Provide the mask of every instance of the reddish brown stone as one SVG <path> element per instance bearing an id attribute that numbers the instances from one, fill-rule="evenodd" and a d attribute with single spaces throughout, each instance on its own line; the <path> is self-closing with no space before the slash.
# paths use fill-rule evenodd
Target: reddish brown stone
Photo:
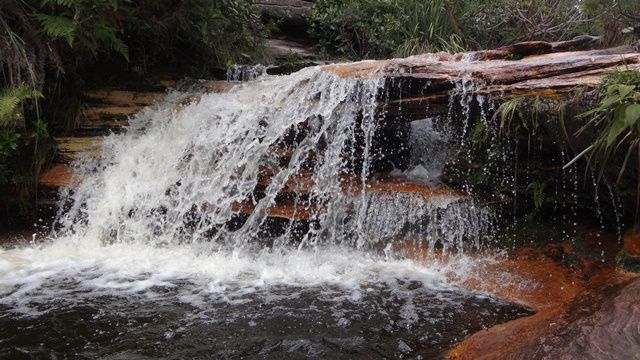
<path id="1" fill-rule="evenodd" d="M 42 173 L 39 179 L 39 186 L 58 187 L 75 187 L 78 183 L 78 179 L 74 176 L 73 171 L 70 166 L 63 164 L 57 164 L 52 167 L 42 172 Z"/>
<path id="2" fill-rule="evenodd" d="M 630 231 L 624 235 L 623 248 L 629 256 L 640 256 L 640 231 Z"/>
<path id="3" fill-rule="evenodd" d="M 640 353 L 640 331 L 638 327 L 640 320 L 640 282 L 637 278 L 608 271 L 604 271 L 590 282 L 586 291 L 582 292 L 570 303 L 541 310 L 533 316 L 518 319 L 477 333 L 469 337 L 448 353 L 449 358 L 454 359 L 614 359 L 636 359 Z"/>
<path id="4" fill-rule="evenodd" d="M 537 250 L 523 248 L 517 250 L 514 255 L 497 259 L 497 260 L 477 269 L 470 277 L 461 280 L 460 285 L 470 289 L 487 292 L 509 301 L 525 305 L 535 310 L 549 309 L 569 302 L 584 289 L 584 283 L 582 279 L 582 274 L 574 272 Z"/>

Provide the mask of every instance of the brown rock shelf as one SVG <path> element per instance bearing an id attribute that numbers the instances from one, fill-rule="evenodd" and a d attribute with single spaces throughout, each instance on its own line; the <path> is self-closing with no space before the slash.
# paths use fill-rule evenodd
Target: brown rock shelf
<path id="1" fill-rule="evenodd" d="M 56 188 L 65 187 L 72 188 L 78 185 L 78 180 L 74 179 L 73 169 L 67 164 L 55 164 L 55 165 L 47 169 L 41 173 L 39 180 L 39 186 L 44 187 L 51 187 Z M 45 199 L 41 198 L 38 199 L 38 203 L 45 202 L 52 199 Z"/>
<path id="2" fill-rule="evenodd" d="M 107 89 L 105 90 L 98 90 L 88 91 L 83 94 L 86 99 L 92 102 L 132 107 L 135 106 L 147 106 L 163 100 L 166 96 L 166 92 L 149 92 L 131 91 L 112 89 Z"/>
<path id="3" fill-rule="evenodd" d="M 95 136 L 91 137 L 59 137 L 53 138 L 57 145 L 56 161 L 61 164 L 65 164 L 70 163 L 80 158 L 87 157 L 98 158 L 101 153 L 103 138 L 99 136 Z"/>

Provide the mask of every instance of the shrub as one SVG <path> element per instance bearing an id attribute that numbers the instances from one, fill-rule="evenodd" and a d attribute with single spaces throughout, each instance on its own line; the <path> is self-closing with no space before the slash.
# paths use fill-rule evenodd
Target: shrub
<path id="1" fill-rule="evenodd" d="M 585 0 L 582 4 L 583 11 L 593 20 L 589 25 L 588 30 L 601 35 L 604 46 L 610 46 L 626 42 L 628 40 L 634 41 L 633 36 L 629 36 L 625 39 L 623 32 L 625 28 L 636 26 L 640 26 L 640 1 L 636 0 Z"/>
<path id="2" fill-rule="evenodd" d="M 596 135 L 592 143 L 565 166 L 566 168 L 581 158 L 586 156 L 588 165 L 595 165 L 599 167 L 599 175 L 597 179 L 601 179 L 607 170 L 611 170 L 616 164 L 612 158 L 617 150 L 624 149 L 625 153 L 617 177 L 617 183 L 619 183 L 628 166 L 629 161 L 635 152 L 637 163 L 636 170 L 640 171 L 640 71 L 620 71 L 609 75 L 605 78 L 600 90 L 602 97 L 601 101 L 592 109 L 579 115 L 580 118 L 587 119 L 587 123 L 578 130 L 578 135 L 586 131 L 595 129 Z M 637 207 L 640 206 L 640 191 L 637 192 L 638 200 Z M 636 180 L 640 190 L 640 173 Z M 638 216 L 638 207 L 635 212 Z"/>
<path id="3" fill-rule="evenodd" d="M 123 21 L 124 40 L 130 47 L 132 65 L 137 72 L 145 73 L 148 69 L 158 66 L 182 65 L 199 74 L 205 75 L 215 66 L 222 66 L 227 63 L 256 63 L 268 60 L 269 56 L 264 45 L 264 39 L 272 29 L 272 26 L 264 25 L 251 1 L 243 0 L 143 0 L 132 3 L 125 3 L 120 10 Z"/>
<path id="4" fill-rule="evenodd" d="M 442 0 L 423 1 L 413 0 L 375 0 L 371 1 L 359 0 L 338 1 L 334 0 L 318 0 L 309 15 L 310 35 L 318 40 L 322 52 L 357 58 L 377 58 L 393 56 L 405 56 L 427 51 L 454 50 L 459 49 L 459 42 L 451 16 Z"/>
<path id="5" fill-rule="evenodd" d="M 462 31 L 464 43 L 468 48 L 483 49 L 494 48 L 522 41 L 539 40 L 554 41 L 568 39 L 582 34 L 586 31 L 585 26 L 589 20 L 587 14 L 580 7 L 580 1 L 576 0 L 452 0 L 454 9 L 457 9 L 456 16 Z"/>

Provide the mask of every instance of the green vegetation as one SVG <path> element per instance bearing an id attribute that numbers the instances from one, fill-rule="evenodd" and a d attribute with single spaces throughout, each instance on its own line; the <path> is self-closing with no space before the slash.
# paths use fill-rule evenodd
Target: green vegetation
<path id="1" fill-rule="evenodd" d="M 33 211 L 31 199 L 35 190 L 36 185 L 35 181 L 47 155 L 50 151 L 49 134 L 46 122 L 39 118 L 37 100 L 42 97 L 42 94 L 26 85 L 20 85 L 16 87 L 7 87 L 0 95 L 0 190 L 0 201 L 5 209 L 0 209 L 0 213 L 9 212 L 14 208 L 25 217 Z"/>
<path id="2" fill-rule="evenodd" d="M 210 0 L 187 0 L 177 1 L 155 0 L 147 0 L 138 2 L 123 2 L 120 11 L 124 20 L 122 28 L 126 43 L 130 48 L 131 65 L 134 70 L 143 74 L 152 68 L 181 66 L 184 72 L 199 76 L 208 76 L 213 66 L 224 66 L 228 63 L 239 64 L 257 63 L 269 60 L 269 56 L 264 45 L 264 38 L 275 28 L 273 23 L 263 24 L 251 1 L 235 0 L 214 1 Z"/>
<path id="3" fill-rule="evenodd" d="M 497 0 L 493 1 L 477 0 L 454 0 L 454 8 L 458 9 L 457 14 L 458 20 L 463 33 L 465 45 L 470 48 L 481 49 L 493 48 L 510 44 L 521 41 L 538 40 L 554 41 L 571 38 L 577 35 L 585 34 L 584 24 L 588 21 L 587 15 L 580 6 L 580 2 L 575 0 Z"/>
<path id="4" fill-rule="evenodd" d="M 490 49 L 523 41 L 538 40 L 554 41 L 565 40 L 584 34 L 601 35 L 605 46 L 623 43 L 634 38 L 624 36 L 621 31 L 626 27 L 639 25 L 640 2 L 633 0 L 477 0 L 429 0 L 425 1 L 409 0 L 318 0 L 314 9 L 309 16 L 311 36 L 317 39 L 321 50 L 329 54 L 335 54 L 349 58 L 377 58 L 395 56 L 405 56 L 432 51 L 457 51 L 461 49 Z"/>
<path id="5" fill-rule="evenodd" d="M 566 165 L 565 168 L 586 156 L 588 166 L 599 166 L 599 180 L 603 177 L 606 171 L 612 168 L 614 154 L 619 150 L 624 149 L 624 159 L 618 171 L 616 183 L 619 183 L 629 164 L 629 160 L 635 152 L 638 165 L 640 165 L 640 71 L 622 71 L 608 75 L 600 88 L 602 99 L 594 108 L 579 115 L 579 118 L 586 119 L 586 123 L 578 130 L 577 135 L 595 131 L 594 141 Z M 640 192 L 637 192 L 637 208 L 640 203 Z M 640 191 L 640 176 L 637 177 L 638 187 Z M 635 167 L 640 171 L 640 166 Z"/>
<path id="6" fill-rule="evenodd" d="M 532 192 L 534 204 L 536 210 L 540 209 L 543 205 L 546 199 L 545 194 L 545 189 L 547 184 L 544 182 L 540 182 L 534 181 L 529 184 L 527 188 L 529 190 Z"/>
<path id="7" fill-rule="evenodd" d="M 460 44 L 459 32 L 446 2 L 441 0 L 428 1 L 408 0 L 375 0 L 371 1 L 357 0 L 340 1 L 336 0 L 319 0 L 309 15 L 310 35 L 317 40 L 322 51 L 352 58 L 379 58 L 393 56 L 406 56 L 418 53 L 443 50 L 452 51 L 461 49 Z"/>
<path id="8" fill-rule="evenodd" d="M 579 115 L 580 118 L 588 119 L 587 123 L 578 131 L 578 135 L 592 128 L 599 129 L 593 143 L 584 150 L 565 166 L 570 165 L 586 155 L 589 163 L 595 162 L 600 164 L 600 177 L 602 176 L 610 158 L 613 152 L 622 147 L 626 148 L 626 154 L 618 176 L 618 181 L 626 169 L 631 155 L 640 148 L 640 72 L 634 71 L 626 71 L 612 74 L 606 77 L 601 90 L 603 98 L 594 108 Z M 640 162 L 640 152 L 638 152 L 638 159 Z"/>
<path id="9" fill-rule="evenodd" d="M 581 4 L 586 14 L 591 21 L 585 25 L 587 31 L 600 35 L 604 46 L 611 46 L 635 40 L 631 36 L 625 36 L 622 30 L 629 27 L 640 25 L 640 1 L 634 0 L 586 0 Z"/>

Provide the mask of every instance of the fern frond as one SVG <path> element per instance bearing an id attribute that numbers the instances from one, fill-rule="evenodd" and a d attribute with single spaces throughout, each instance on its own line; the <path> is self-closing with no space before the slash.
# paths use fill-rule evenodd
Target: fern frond
<path id="1" fill-rule="evenodd" d="M 129 62 L 129 57 L 128 46 L 117 36 L 118 32 L 115 28 L 103 23 L 99 23 L 93 26 L 92 33 L 96 40 L 102 44 L 108 49 L 116 52 L 122 56 Z"/>
<path id="2" fill-rule="evenodd" d="M 14 116 L 16 109 L 20 102 L 19 98 L 15 96 L 2 94 L 0 97 L 0 124 L 6 127 Z"/>
<path id="3" fill-rule="evenodd" d="M 12 125 L 16 118 L 18 107 L 22 101 L 29 99 L 41 98 L 43 97 L 42 93 L 23 84 L 22 85 L 5 89 L 0 94 L 0 125 L 7 126 Z"/>
<path id="4" fill-rule="evenodd" d="M 33 15 L 40 23 L 43 30 L 47 35 L 53 38 L 60 38 L 65 39 L 70 46 L 72 46 L 75 39 L 75 35 L 77 30 L 77 26 L 72 19 L 62 16 L 55 16 L 38 13 Z"/>

